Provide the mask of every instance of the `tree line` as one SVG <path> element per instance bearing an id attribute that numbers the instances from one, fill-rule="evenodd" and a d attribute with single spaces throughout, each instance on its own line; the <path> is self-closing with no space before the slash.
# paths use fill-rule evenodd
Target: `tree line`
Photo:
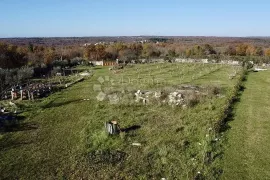
<path id="1" fill-rule="evenodd" d="M 16 68 L 24 66 L 33 66 L 50 65 L 57 61 L 65 60 L 69 63 L 76 59 L 80 59 L 88 61 L 93 60 L 99 61 L 100 60 L 114 60 L 118 59 L 126 62 L 139 59 L 162 58 L 172 59 L 175 58 L 209 58 L 218 59 L 227 58 L 236 59 L 247 58 L 254 60 L 258 63 L 270 63 L 270 48 L 256 46 L 246 43 L 240 43 L 235 45 L 213 46 L 209 44 L 199 45 L 182 45 L 181 43 L 165 42 L 157 42 L 151 41 L 147 43 L 126 43 L 118 42 L 111 44 L 92 44 L 85 46 L 73 45 L 75 46 L 60 46 L 54 47 L 30 44 L 22 46 L 17 46 L 0 42 L 0 68 L 6 69 L 11 68 Z"/>

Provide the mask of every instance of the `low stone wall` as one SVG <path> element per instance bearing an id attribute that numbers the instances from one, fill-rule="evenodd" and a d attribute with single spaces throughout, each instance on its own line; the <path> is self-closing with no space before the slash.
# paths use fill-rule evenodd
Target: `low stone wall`
<path id="1" fill-rule="evenodd" d="M 90 61 L 93 65 L 98 66 L 103 66 L 104 62 L 102 61 Z"/>

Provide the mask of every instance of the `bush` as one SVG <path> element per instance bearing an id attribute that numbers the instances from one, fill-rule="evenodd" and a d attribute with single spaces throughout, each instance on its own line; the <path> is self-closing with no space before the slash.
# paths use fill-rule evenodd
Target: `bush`
<path id="1" fill-rule="evenodd" d="M 70 66 L 73 66 L 71 67 L 76 66 L 81 64 L 85 64 L 83 63 L 86 61 L 81 58 L 77 57 L 70 60 Z"/>
<path id="2" fill-rule="evenodd" d="M 210 86 L 206 87 L 207 94 L 210 95 L 215 96 L 221 93 L 221 88 L 216 86 Z"/>
<path id="3" fill-rule="evenodd" d="M 69 62 L 66 60 L 57 60 L 53 61 L 53 66 L 55 67 L 59 66 L 57 67 L 64 67 L 68 66 Z"/>
<path id="4" fill-rule="evenodd" d="M 0 69 L 0 91 L 2 92 L 7 88 L 12 88 L 10 87 L 24 82 L 28 79 L 32 77 L 33 77 L 34 72 L 33 68 L 23 67 L 24 68 L 16 69 Z"/>
<path id="5" fill-rule="evenodd" d="M 200 101 L 201 99 L 200 95 L 199 95 L 194 92 L 190 93 L 189 93 L 185 95 L 185 100 L 188 107 L 193 107 L 197 105 Z"/>

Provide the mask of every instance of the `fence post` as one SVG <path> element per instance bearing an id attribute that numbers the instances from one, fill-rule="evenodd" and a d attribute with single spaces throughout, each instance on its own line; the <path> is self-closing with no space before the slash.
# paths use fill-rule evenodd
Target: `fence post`
<path id="1" fill-rule="evenodd" d="M 14 96 L 13 89 L 12 87 L 11 94 L 11 100 L 14 100 Z"/>

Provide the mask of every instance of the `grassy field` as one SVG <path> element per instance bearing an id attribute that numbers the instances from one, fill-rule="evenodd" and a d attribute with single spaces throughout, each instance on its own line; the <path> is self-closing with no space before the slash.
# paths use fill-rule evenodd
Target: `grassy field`
<path id="1" fill-rule="evenodd" d="M 109 71 L 107 67 L 93 69 L 94 75 L 90 78 L 69 88 L 34 103 L 26 101 L 20 105 L 25 118 L 16 126 L 0 134 L 0 179 L 132 179 L 190 179 L 204 177 L 208 179 L 215 179 L 220 176 L 221 168 L 219 160 L 219 147 L 223 138 L 216 132 L 217 126 L 223 118 L 241 76 L 242 71 L 240 67 L 221 65 L 183 64 L 166 64 L 139 65 L 128 67 L 118 72 Z M 101 91 L 105 93 L 127 94 L 138 90 L 161 90 L 168 91 L 176 89 L 180 84 L 187 84 L 196 85 L 212 92 L 212 89 L 219 88 L 218 94 L 210 94 L 200 98 L 198 103 L 189 108 L 175 107 L 158 103 L 146 105 L 134 102 L 124 98 L 116 104 L 112 104 L 105 98 L 103 102 L 97 100 L 98 91 L 96 87 L 101 87 Z M 118 136 L 108 136 L 104 130 L 104 121 L 117 120 L 124 131 Z M 142 143 L 139 147 L 130 145 L 133 143 Z M 235 74 L 235 78 L 230 78 L 231 74 Z"/>
<path id="2" fill-rule="evenodd" d="M 270 179 L 270 156 L 269 152 L 270 146 L 270 119 L 269 115 L 270 105 L 269 98 L 270 100 L 270 75 L 269 71 L 264 71 L 266 72 L 251 73 L 245 83 L 246 88 L 241 96 L 240 102 L 236 104 L 234 112 L 234 119 L 228 124 L 231 128 L 228 132 L 227 139 L 228 137 L 228 144 L 225 151 L 225 165 L 223 179 Z"/>

